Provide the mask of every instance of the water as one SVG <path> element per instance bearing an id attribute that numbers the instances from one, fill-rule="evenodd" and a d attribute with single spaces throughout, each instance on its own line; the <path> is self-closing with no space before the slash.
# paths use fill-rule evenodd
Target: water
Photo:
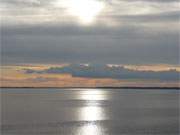
<path id="1" fill-rule="evenodd" d="M 1 135 L 179 135 L 179 102 L 180 90 L 147 90 L 119 89 L 1 89 L 1 115 L 2 113 L 1 128 Z"/>

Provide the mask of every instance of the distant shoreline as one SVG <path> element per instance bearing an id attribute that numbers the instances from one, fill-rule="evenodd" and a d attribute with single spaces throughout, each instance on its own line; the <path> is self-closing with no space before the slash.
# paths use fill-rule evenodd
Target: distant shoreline
<path id="1" fill-rule="evenodd" d="M 180 90 L 180 87 L 0 87 L 1 90 L 2 88 L 5 89 L 10 88 L 15 89 L 19 88 L 20 89 L 26 88 L 27 89 L 173 89 Z"/>

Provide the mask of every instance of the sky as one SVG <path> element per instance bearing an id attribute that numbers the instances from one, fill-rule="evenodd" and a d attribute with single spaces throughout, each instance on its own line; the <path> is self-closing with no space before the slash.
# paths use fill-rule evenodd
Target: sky
<path id="1" fill-rule="evenodd" d="M 61 87 L 68 86 L 82 87 L 107 86 L 179 86 L 179 54 L 180 8 L 180 4 L 179 0 L 0 0 L 1 27 L 1 86 L 57 86 Z"/>

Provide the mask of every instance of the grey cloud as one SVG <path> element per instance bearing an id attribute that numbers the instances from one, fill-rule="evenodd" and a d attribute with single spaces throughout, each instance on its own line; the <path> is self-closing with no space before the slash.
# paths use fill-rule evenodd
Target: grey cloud
<path id="1" fill-rule="evenodd" d="M 104 78 L 123 79 L 150 79 L 154 80 L 173 81 L 178 81 L 179 79 L 179 72 L 175 70 L 163 71 L 157 71 L 159 72 L 151 71 L 140 71 L 136 70 L 128 69 L 122 66 L 118 67 L 109 67 L 105 65 L 95 64 L 88 66 L 81 65 L 75 64 L 76 65 L 71 65 L 63 67 L 51 67 L 51 68 L 39 71 L 30 69 L 25 69 L 25 73 L 27 74 L 31 74 L 35 73 L 38 74 L 61 74 L 66 73 L 70 74 L 74 77 L 78 77 L 95 78 Z"/>
<path id="2" fill-rule="evenodd" d="M 137 15 L 132 12 L 129 15 L 129 10 L 140 10 L 141 12 L 142 8 L 138 6 L 143 6 L 141 5 L 142 4 L 133 6 L 133 4 L 132 3 L 129 9 L 128 4 L 128 3 L 140 1 L 143 3 L 144 1 L 155 2 L 173 2 L 177 0 L 128 0 L 124 0 L 126 4 L 125 5 L 117 4 L 117 3 L 122 1 L 114 0 L 108 2 L 115 2 L 115 4 L 111 7 L 110 7 L 112 11 L 109 13 L 102 14 L 102 16 L 99 16 L 99 20 L 100 20 L 104 19 L 104 23 L 105 23 L 109 20 L 110 21 L 114 21 L 110 19 L 114 19 L 121 24 L 122 23 L 127 23 L 131 22 L 131 24 L 135 23 L 132 21 L 139 22 L 157 21 L 161 22 L 166 21 L 178 21 L 179 17 L 178 18 L 179 13 L 179 9 L 176 8 L 178 7 L 174 7 L 174 4 L 168 5 L 166 4 L 162 7 L 161 8 L 161 3 L 153 5 L 146 4 L 144 8 L 149 8 L 153 11 L 147 12 L 147 14 L 141 15 Z M 27 24 L 31 22 L 31 19 L 27 19 L 30 17 L 36 19 L 40 19 L 40 23 L 45 23 L 47 18 L 51 17 L 50 23 L 59 22 L 63 19 L 63 15 L 67 16 L 68 19 L 68 15 L 63 7 L 59 6 L 58 8 L 54 7 L 52 3 L 54 1 L 46 0 L 48 1 L 40 0 L 25 0 L 27 1 L 21 0 L 2 0 L 2 4 L 3 3 L 7 6 L 6 10 L 2 10 L 3 14 L 9 17 L 9 18 L 4 17 L 4 22 L 7 22 L 14 25 L 14 21 L 18 21 L 19 23 L 23 23 Z M 117 14 L 121 9 L 124 15 L 125 16 L 117 15 Z M 153 14 L 150 12 L 154 12 L 153 9 L 158 9 L 158 10 L 157 14 Z M 74 20 L 74 19 L 70 17 L 71 18 L 67 21 Z M 13 7 L 9 7 L 8 9 L 8 5 L 15 6 Z M 19 4 L 23 8 L 18 8 Z M 162 8 L 162 13 L 158 11 Z M 44 16 L 44 18 L 40 18 L 40 16 Z M 15 17 L 20 16 L 19 19 Z M 59 19 L 56 20 L 55 18 L 58 18 L 59 15 Z M 105 3 L 109 1 L 104 1 Z M 36 20 L 33 21 L 36 22 Z"/>
<path id="3" fill-rule="evenodd" d="M 105 1 L 111 4 L 120 2 L 124 1 L 122 2 L 143 2 L 156 3 L 168 3 L 179 2 L 179 0 L 107 0 L 109 1 Z"/>
<path id="4" fill-rule="evenodd" d="M 159 22 L 163 23 L 170 22 L 179 22 L 180 16 L 180 11 L 169 11 L 171 12 L 155 13 L 151 14 L 139 15 L 113 15 L 108 17 L 110 18 L 121 21 L 122 22 L 127 22 L 125 23 L 129 22 L 134 23 L 140 22 L 138 23 L 154 23 Z"/>
<path id="5" fill-rule="evenodd" d="M 1 3 L 15 5 L 15 6 L 20 5 L 41 5 L 48 4 L 53 1 L 56 1 L 54 0 L 45 0 L 47 1 L 41 0 L 1 0 Z M 179 2 L 179 0 L 122 0 L 120 1 L 131 2 L 135 2 L 139 1 L 146 2 Z M 118 0 L 110 0 L 108 1 L 102 0 L 99 1 L 110 2 L 110 3 L 113 2 L 118 2 Z"/>
<path id="6" fill-rule="evenodd" d="M 16 7 L 20 6 L 25 7 L 35 7 L 38 6 L 36 7 L 48 5 L 50 2 L 50 0 L 45 0 L 47 1 L 41 0 L 1 0 L 1 3 L 6 5 L 7 6 L 12 6 Z"/>
<path id="7" fill-rule="evenodd" d="M 26 24 L 26 20 L 17 24 L 18 21 L 15 15 L 19 14 L 21 18 L 26 18 L 26 14 L 33 15 L 43 15 L 48 12 L 43 12 L 37 13 L 36 6 L 49 7 L 42 10 L 50 12 L 55 9 L 50 9 L 50 0 L 45 1 L 43 0 L 4 0 L 1 2 L 12 4 L 16 7 L 7 9 L 8 15 L 14 18 L 13 25 L 9 25 L 7 20 L 3 22 L 1 30 L 2 62 L 5 63 L 58 63 L 67 62 L 71 63 L 82 62 L 108 63 L 131 64 L 152 64 L 156 63 L 179 64 L 179 13 L 178 9 L 171 9 L 173 8 L 172 4 L 167 6 L 167 10 L 161 11 L 163 12 L 134 15 L 118 15 L 113 11 L 112 16 L 111 14 L 99 16 L 99 20 L 104 19 L 104 22 L 115 20 L 117 21 L 119 25 L 113 27 L 101 24 L 101 22 L 98 22 L 91 26 L 85 26 L 71 22 L 67 22 L 59 24 L 59 22 L 52 19 L 50 22 L 44 23 L 43 21 L 39 24 L 34 23 L 33 25 Z M 26 5 L 29 7 L 27 11 L 22 10 L 16 6 L 21 4 Z M 158 2 L 175 2 L 177 0 L 151 0 Z M 42 19 L 33 17 L 27 20 L 33 22 Z M 121 8 L 123 8 L 118 5 L 117 12 Z M 64 20 L 60 17 L 54 16 L 60 20 Z M 132 2 L 132 0 L 126 0 L 126 2 Z M 149 0 L 142 0 L 140 1 L 147 1 L 152 2 Z M 31 3 L 38 4 L 35 6 Z M 54 11 L 51 15 L 55 15 Z M 118 0 L 111 0 L 114 1 L 118 2 Z M 68 15 L 62 14 L 66 17 Z M 48 18 L 46 15 L 44 18 Z"/>
<path id="8" fill-rule="evenodd" d="M 0 4 L 5 5 L 5 6 L 7 10 L 6 12 L 13 10 L 11 9 L 7 9 L 10 8 L 22 8 L 23 6 L 23 8 L 27 7 L 25 8 L 34 7 L 39 7 L 40 5 L 40 1 L 36 0 L 24 0 L 26 1 L 22 0 L 1 0 Z"/>
<path id="9" fill-rule="evenodd" d="M 179 0 L 136 0 L 139 1 L 143 1 L 156 2 L 179 2 Z M 130 0 L 128 1 L 132 1 L 134 0 Z"/>
<path id="10" fill-rule="evenodd" d="M 126 1 L 133 2 L 139 1 L 146 2 L 179 2 L 179 0 L 122 0 L 120 1 L 124 1 L 128 2 Z"/>
<path id="11" fill-rule="evenodd" d="M 60 36 L 65 35 L 63 36 L 71 35 L 75 35 L 79 34 L 84 35 L 90 35 L 95 34 L 95 35 L 99 34 L 103 35 L 114 34 L 118 34 L 119 31 L 125 31 L 134 29 L 139 30 L 137 29 L 142 30 L 145 28 L 144 25 L 149 23 L 150 27 L 152 23 L 157 23 L 155 22 L 161 23 L 168 26 L 170 24 L 167 22 L 171 22 L 176 24 L 177 26 L 173 26 L 176 27 L 180 24 L 179 23 L 180 15 L 180 11 L 171 11 L 169 12 L 157 13 L 141 15 L 118 15 L 100 16 L 100 19 L 105 18 L 107 19 L 110 18 L 117 21 L 121 22 L 121 25 L 117 27 L 106 27 L 105 25 L 101 24 L 97 24 L 94 26 L 84 27 L 86 26 L 77 25 L 72 23 L 60 25 L 57 23 L 52 24 L 32 25 L 29 26 L 25 25 L 8 26 L 5 24 L 2 25 L 2 33 L 3 35 L 7 33 L 15 36 L 16 35 L 32 35 L 30 36 L 37 35 L 47 35 Z M 177 28 L 175 32 L 180 32 Z M 161 29 L 162 28 L 158 29 L 161 30 Z"/>
<path id="12" fill-rule="evenodd" d="M 160 63 L 179 64 L 179 31 L 171 31 L 169 30 L 161 31 L 139 26 L 123 26 L 119 28 L 110 28 L 103 26 L 82 27 L 70 25 L 61 27 L 57 25 L 53 26 L 48 26 L 24 27 L 10 28 L 10 27 L 2 29 L 2 58 L 3 62 L 16 63 L 25 63 L 30 62 L 44 63 L 71 62 L 77 62 L 116 63 L 124 63 L 133 64 L 140 63 L 138 64 Z"/>

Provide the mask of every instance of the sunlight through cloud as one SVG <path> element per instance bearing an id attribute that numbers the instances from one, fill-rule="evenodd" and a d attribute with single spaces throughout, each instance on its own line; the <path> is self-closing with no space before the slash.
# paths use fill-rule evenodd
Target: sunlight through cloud
<path id="1" fill-rule="evenodd" d="M 53 4 L 57 7 L 64 7 L 66 9 L 67 13 L 71 14 L 70 15 L 78 17 L 81 23 L 85 24 L 89 24 L 93 22 L 98 14 L 101 12 L 105 5 L 104 4 L 102 1 L 92 0 L 72 0 L 60 1 L 58 0 Z"/>

